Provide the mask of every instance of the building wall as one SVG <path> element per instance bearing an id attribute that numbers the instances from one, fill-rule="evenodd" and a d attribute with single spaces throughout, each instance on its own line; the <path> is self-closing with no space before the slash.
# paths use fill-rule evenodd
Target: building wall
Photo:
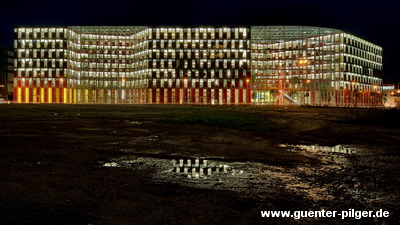
<path id="1" fill-rule="evenodd" d="M 68 48 L 69 54 L 68 75 L 68 87 L 73 90 L 71 99 L 73 103 L 122 103 L 191 104 L 237 104 L 250 103 L 251 97 L 247 81 L 250 77 L 249 60 L 249 28 L 188 28 L 104 27 L 68 27 Z"/>
<path id="2" fill-rule="evenodd" d="M 1 101 L 8 100 L 13 100 L 13 61 L 14 53 L 12 50 L 5 47 L 0 46 L 0 99 Z"/>
<path id="3" fill-rule="evenodd" d="M 382 76 L 382 48 L 355 36 L 345 33 L 343 43 L 345 45 L 344 60 L 345 67 L 344 72 L 343 85 L 345 92 L 344 101 L 349 105 L 382 105 L 383 91 L 382 87 L 383 83 Z"/>
<path id="4" fill-rule="evenodd" d="M 66 83 L 66 76 L 65 71 L 67 67 L 66 32 L 66 28 L 61 27 L 43 28 L 34 28 L 16 28 L 14 32 L 15 38 L 14 46 L 15 48 L 15 60 L 14 64 L 16 69 L 14 73 L 14 101 L 18 103 L 69 103 L 64 100 L 64 91 Z"/>
<path id="5" fill-rule="evenodd" d="M 95 27 L 76 26 L 72 27 L 68 27 L 68 67 L 67 71 L 68 75 L 68 102 L 75 103 L 148 103 L 147 95 L 148 81 L 150 74 L 148 67 L 149 56 L 148 45 L 149 30 L 144 27 Z"/>
<path id="6" fill-rule="evenodd" d="M 161 104 L 249 104 L 347 106 L 368 106 L 382 103 L 381 77 L 382 63 L 382 51 L 380 47 L 339 30 L 327 28 L 290 26 L 220 27 L 148 27 L 73 26 L 58 28 L 15 28 L 16 63 L 15 82 L 16 102 L 75 103 L 138 103 Z"/>
<path id="7" fill-rule="evenodd" d="M 400 108 L 400 89 L 395 89 L 394 87 L 391 89 L 387 89 L 383 91 L 384 95 L 384 106 L 387 107 L 395 107 Z"/>
<path id="8" fill-rule="evenodd" d="M 149 102 L 153 103 L 198 104 L 247 104 L 251 102 L 251 96 L 247 80 L 250 80 L 250 52 L 249 29 L 245 27 L 196 27 L 194 28 L 150 28 L 149 37 L 149 66 L 150 74 L 148 87 L 151 92 L 149 98 Z"/>
<path id="9" fill-rule="evenodd" d="M 382 97 L 380 85 L 382 84 L 381 74 L 382 66 L 382 49 L 377 46 L 336 29 L 314 27 L 282 26 L 252 27 L 252 73 L 253 103 L 260 104 L 287 105 L 291 104 L 329 106 L 365 106 L 381 103 L 377 100 Z"/>

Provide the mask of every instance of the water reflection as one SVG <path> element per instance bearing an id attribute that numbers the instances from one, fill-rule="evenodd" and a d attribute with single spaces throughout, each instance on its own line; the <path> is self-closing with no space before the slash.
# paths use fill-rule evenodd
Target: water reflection
<path id="1" fill-rule="evenodd" d="M 280 147 L 291 148 L 295 148 L 309 150 L 315 150 L 326 151 L 330 152 L 341 153 L 352 154 L 357 152 L 356 149 L 345 145 L 341 144 L 334 146 L 329 146 L 311 145 L 290 145 L 282 144 L 278 146 Z"/>
<path id="2" fill-rule="evenodd" d="M 119 164 L 114 162 L 109 162 L 111 163 L 104 163 L 103 166 L 106 167 L 120 167 L 120 165 Z"/>
<path id="3" fill-rule="evenodd" d="M 208 160 L 204 159 L 180 159 L 178 160 L 173 160 L 173 163 L 174 167 L 172 170 L 173 172 L 178 173 L 187 174 L 188 179 L 189 178 L 196 178 L 194 179 L 204 178 L 207 176 L 218 173 L 228 173 L 229 170 L 230 172 L 230 167 L 228 165 L 216 164 Z"/>
<path id="4" fill-rule="evenodd" d="M 243 170 L 234 170 L 228 165 L 215 162 L 205 159 L 186 159 L 172 160 L 149 158 L 143 157 L 145 158 L 128 159 L 130 158 L 120 158 L 114 159 L 110 162 L 103 163 L 103 167 L 116 167 L 129 168 L 139 170 L 153 168 L 158 168 L 165 171 L 168 171 L 169 174 L 173 173 L 174 174 L 183 175 L 189 178 L 199 179 L 201 178 L 205 179 L 209 176 L 216 174 L 223 175 L 223 174 L 228 175 L 243 174 Z"/>

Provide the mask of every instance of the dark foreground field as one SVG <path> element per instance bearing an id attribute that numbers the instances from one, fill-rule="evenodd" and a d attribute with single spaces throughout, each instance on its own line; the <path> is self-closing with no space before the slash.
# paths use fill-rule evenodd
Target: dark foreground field
<path id="1" fill-rule="evenodd" d="M 0 105 L 0 224 L 400 224 L 400 194 L 400 112 L 395 110 L 350 109 L 289 107 L 229 106 L 136 106 L 114 105 Z M 290 218 L 261 218 L 260 210 L 351 210 L 386 210 L 390 212 L 390 217 L 377 219 L 305 218 L 297 220 Z M 217 164 L 230 166 L 228 171 L 194 178 L 193 174 L 175 173 L 173 160 L 197 158 Z M 312 145 L 333 146 L 342 144 L 351 148 L 345 153 L 327 151 Z"/>

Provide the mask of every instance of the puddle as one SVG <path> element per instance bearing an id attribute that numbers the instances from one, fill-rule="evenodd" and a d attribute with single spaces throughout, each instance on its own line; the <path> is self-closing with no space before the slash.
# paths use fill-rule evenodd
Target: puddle
<path id="1" fill-rule="evenodd" d="M 206 176 L 209 176 L 214 174 L 227 173 L 232 171 L 230 167 L 228 165 L 218 164 L 215 163 L 211 161 L 204 159 L 181 159 L 177 160 L 173 160 L 172 162 L 175 166 L 176 167 L 171 170 L 177 174 L 183 174 L 187 175 L 188 178 L 193 178 L 197 179 L 202 178 L 206 178 Z"/>
<path id="2" fill-rule="evenodd" d="M 220 190 L 241 192 L 239 193 L 244 196 L 255 196 L 260 199 L 267 198 L 272 195 L 276 195 L 276 187 L 282 187 L 286 189 L 290 192 L 302 194 L 313 200 L 329 200 L 333 199 L 328 187 L 316 185 L 305 180 L 300 176 L 298 168 L 287 168 L 276 166 L 272 166 L 257 162 L 226 162 L 199 158 L 195 159 L 180 159 L 176 160 L 162 159 L 147 157 L 141 157 L 137 158 L 121 158 L 113 159 L 102 166 L 110 168 L 115 167 L 137 170 L 149 171 L 150 180 L 155 183 L 173 183 L 179 185 L 205 189 Z M 314 168 L 303 168 L 303 170 L 314 171 Z"/>
<path id="3" fill-rule="evenodd" d="M 318 168 L 307 165 L 289 168 L 269 165 L 257 162 L 226 162 L 219 160 L 210 160 L 205 158 L 185 159 L 179 159 L 175 160 L 154 158 L 150 157 L 128 157 L 126 158 L 118 158 L 112 159 L 108 162 L 103 164 L 104 167 L 113 168 L 124 168 L 149 172 L 149 179 L 156 184 L 171 183 L 183 186 L 205 189 L 241 192 L 239 193 L 243 196 L 252 196 L 261 199 L 267 199 L 271 196 L 276 194 L 277 188 L 284 188 L 290 192 L 304 195 L 310 199 L 317 200 L 330 200 L 334 198 L 331 194 L 328 186 L 315 184 L 303 178 L 304 173 L 314 173 L 318 172 Z"/>
<path id="4" fill-rule="evenodd" d="M 394 170 L 392 166 L 399 161 L 398 157 L 381 155 L 378 161 L 376 156 L 363 155 L 364 147 L 357 148 L 344 145 L 329 146 L 311 145 L 291 145 L 283 144 L 279 146 L 295 153 L 319 160 L 315 163 L 301 163 L 289 166 L 281 166 L 251 161 L 238 161 L 234 162 L 212 156 L 205 158 L 194 156 L 189 156 L 185 158 L 178 154 L 171 154 L 176 160 L 159 158 L 134 156 L 110 159 L 107 163 L 99 162 L 103 167 L 110 169 L 123 169 L 140 170 L 147 175 L 143 178 L 157 185 L 173 184 L 185 187 L 204 189 L 236 192 L 246 198 L 254 198 L 260 201 L 267 201 L 277 195 L 291 193 L 304 198 L 312 202 L 327 201 L 338 202 L 363 202 L 369 209 L 378 205 L 385 204 L 395 198 L 398 188 L 397 184 L 398 176 L 393 176 L 393 182 L 385 181 L 381 178 Z M 158 138 L 153 136 L 143 137 L 144 138 Z M 156 156 L 162 156 L 158 152 Z"/>
<path id="5" fill-rule="evenodd" d="M 138 125 L 144 124 L 142 122 L 136 121 L 125 120 L 125 122 L 127 122 L 131 124 Z"/>
<path id="6" fill-rule="evenodd" d="M 267 189 L 271 186 L 271 181 L 268 177 L 268 169 L 264 164 L 252 162 L 225 162 L 200 158 L 194 159 L 181 159 L 175 160 L 146 157 L 138 157 L 134 158 L 115 158 L 106 163 L 102 163 L 103 167 L 113 168 L 124 168 L 136 170 L 147 170 L 153 182 L 160 183 L 170 182 L 185 186 L 189 186 L 198 188 L 242 191 L 252 193 Z"/>
<path id="7" fill-rule="evenodd" d="M 112 159 L 108 162 L 103 164 L 104 167 L 119 167 L 138 170 L 148 171 L 150 180 L 156 184 L 169 183 L 197 188 L 217 190 L 236 191 L 248 196 L 255 196 L 262 199 L 267 198 L 274 193 L 276 194 L 277 188 L 283 188 L 289 192 L 302 195 L 313 201 L 330 200 L 337 198 L 337 191 L 354 195 L 352 186 L 336 181 L 335 177 L 339 177 L 342 179 L 347 176 L 352 167 L 352 163 L 349 159 L 350 154 L 356 153 L 357 149 L 343 145 L 330 146 L 308 145 L 279 145 L 279 147 L 286 148 L 299 154 L 320 160 L 321 163 L 315 164 L 300 164 L 287 167 L 274 165 L 270 165 L 263 163 L 250 161 L 238 162 L 227 162 L 222 159 L 210 156 L 209 158 L 189 158 L 183 159 L 177 156 L 175 160 L 136 156 Z"/>
<path id="8" fill-rule="evenodd" d="M 151 141 L 154 141 L 158 139 L 158 136 L 156 135 L 149 135 L 151 136 L 143 137 L 141 138 L 143 139 Z"/>
<path id="9" fill-rule="evenodd" d="M 113 162 L 109 163 L 106 163 L 102 165 L 105 167 L 119 167 L 121 166 L 117 163 Z"/>
<path id="10" fill-rule="evenodd" d="M 330 152 L 339 153 L 345 153 L 350 154 L 357 153 L 357 152 L 356 148 L 348 146 L 341 144 L 334 146 L 330 146 L 310 145 L 292 145 L 280 144 L 282 145 L 277 145 L 280 147 L 297 149 L 310 150 L 314 150 Z"/>
<path id="11" fill-rule="evenodd" d="M 160 159 L 145 157 L 147 158 L 126 159 L 122 158 L 118 159 L 113 159 L 112 162 L 108 162 L 103 164 L 104 167 L 120 167 L 136 169 L 140 169 L 140 167 L 146 168 L 157 166 L 161 169 L 175 175 L 184 175 L 188 178 L 205 178 L 206 176 L 231 173 L 243 173 L 243 170 L 237 171 L 233 169 L 228 165 L 214 162 L 209 160 L 203 159 L 186 159 L 172 160 Z"/>
<path id="12" fill-rule="evenodd" d="M 112 167 L 129 168 L 139 170 L 155 168 L 161 169 L 163 170 L 167 168 L 166 165 L 167 161 L 171 161 L 169 160 L 150 158 L 144 158 L 138 157 L 140 158 L 131 158 L 133 159 L 127 158 L 119 158 L 113 159 L 109 162 L 103 164 L 104 167 Z"/>

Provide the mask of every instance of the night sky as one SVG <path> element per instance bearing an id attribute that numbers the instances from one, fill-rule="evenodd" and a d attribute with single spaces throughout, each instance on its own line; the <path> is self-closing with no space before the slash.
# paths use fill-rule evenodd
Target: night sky
<path id="1" fill-rule="evenodd" d="M 395 0 L 300 0 L 277 0 L 273 1 L 263 0 L 250 0 L 244 1 L 232 0 L 172 1 L 144 0 L 138 1 L 132 0 L 86 1 L 82 0 L 50 1 L 12 1 L 2 2 L 0 17 L 0 45 L 12 47 L 13 43 L 13 26 L 82 25 L 128 25 L 132 26 L 139 25 L 299 25 L 329 27 L 340 29 L 374 43 L 383 47 L 384 57 L 384 83 L 397 84 L 400 80 L 400 74 L 397 69 L 400 49 L 400 38 L 397 34 L 400 20 L 400 9 Z"/>

